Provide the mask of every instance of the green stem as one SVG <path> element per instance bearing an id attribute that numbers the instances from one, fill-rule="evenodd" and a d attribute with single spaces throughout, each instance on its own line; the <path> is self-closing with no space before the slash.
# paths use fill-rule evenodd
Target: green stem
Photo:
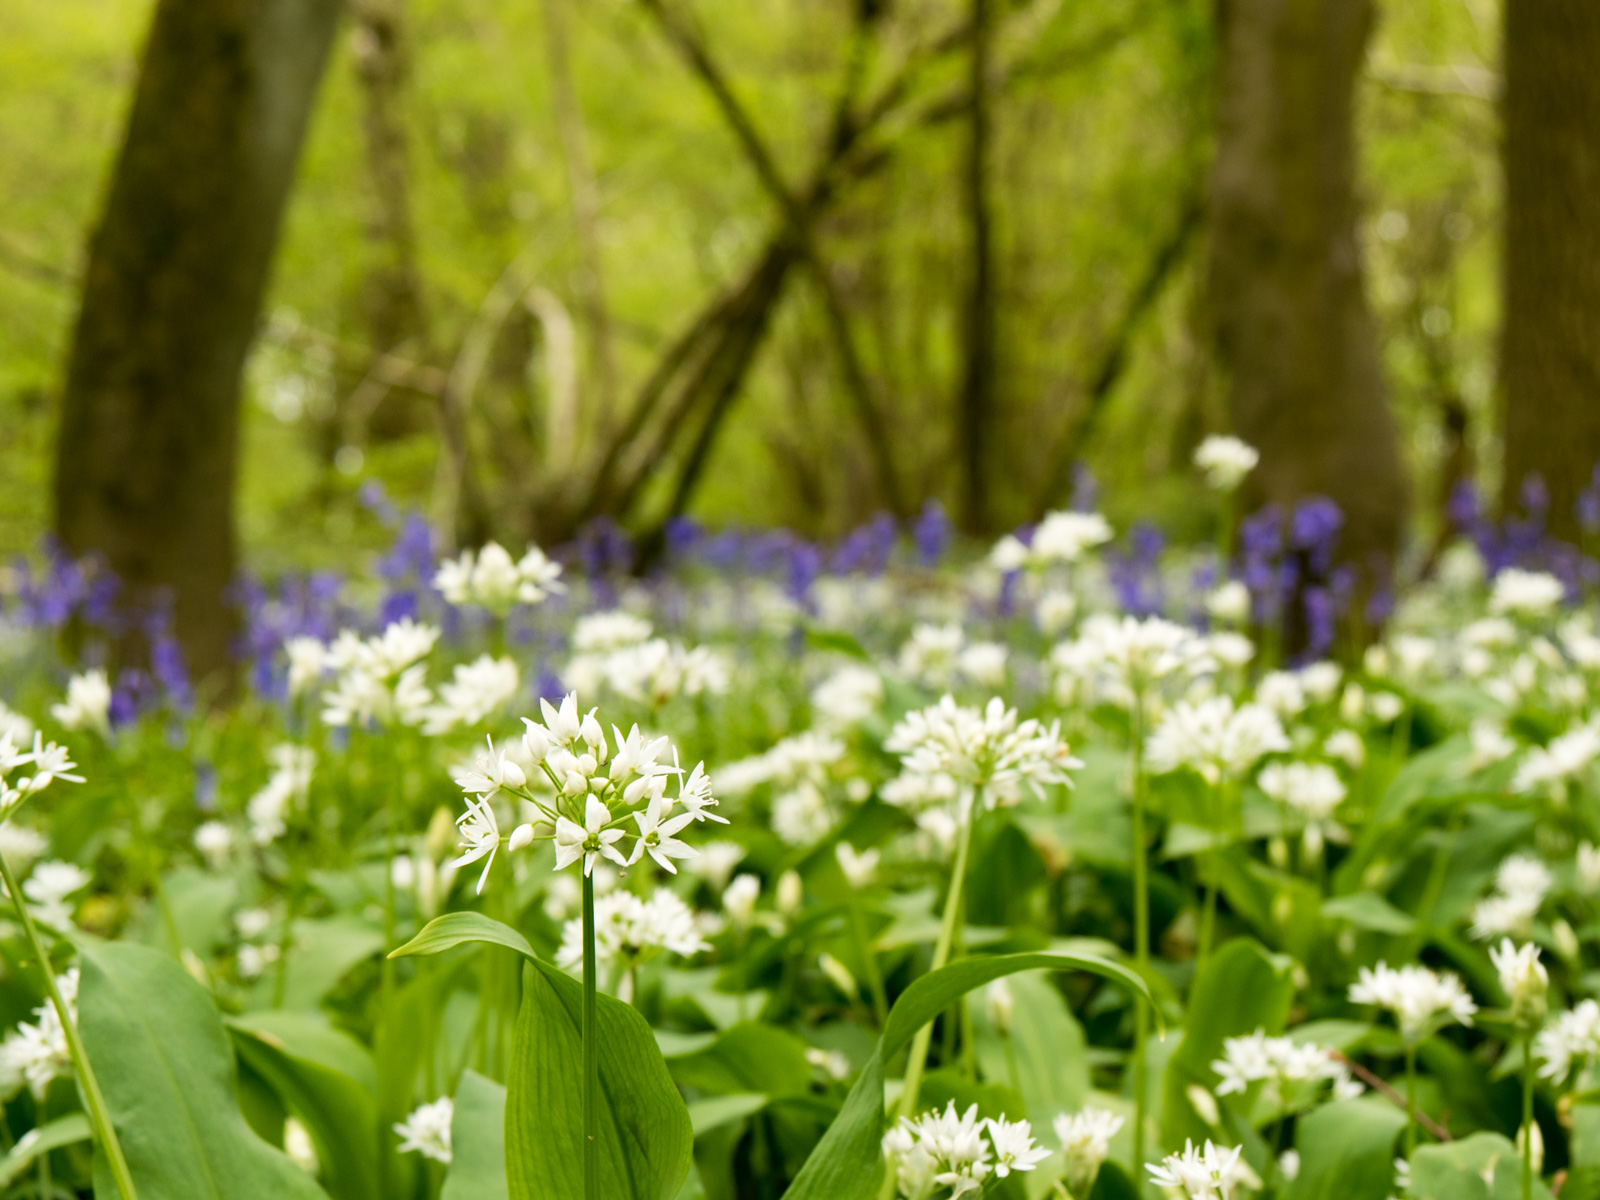
<path id="1" fill-rule="evenodd" d="M 982 795 L 974 795 L 972 809 L 961 824 L 949 889 L 930 971 L 937 971 L 947 964 L 954 938 L 964 884 L 964 879 L 973 826 Z M 910 1117 L 915 1111 L 932 1032 L 932 1023 L 921 1026 L 913 1041 L 897 1110 L 900 1117 Z"/>
<path id="2" fill-rule="evenodd" d="M 1131 710 L 1131 734 L 1132 801 L 1131 810 L 1135 916 L 1135 949 L 1136 965 L 1142 977 L 1148 973 L 1150 957 L 1149 924 L 1148 865 L 1146 856 L 1145 797 L 1142 747 L 1143 739 L 1143 695 L 1136 692 Z M 1143 1174 L 1145 1126 L 1147 1109 L 1146 1044 L 1149 1032 L 1150 1013 L 1148 1003 L 1142 996 L 1136 999 L 1136 1023 L 1132 1067 L 1134 1075 L 1134 1127 L 1132 1133 L 1132 1175 L 1137 1181 Z"/>
<path id="3" fill-rule="evenodd" d="M 1522 1127 L 1523 1139 L 1521 1200 L 1531 1200 L 1533 1175 L 1532 1154 L 1534 1072 L 1533 1037 L 1531 1029 L 1523 1037 L 1524 1062 L 1523 1067 L 1523 1086 Z"/>
<path id="4" fill-rule="evenodd" d="M 878 1025 L 880 1029 L 886 1024 L 888 1012 L 886 992 L 881 973 L 855 889 L 847 886 L 847 902 L 852 921 L 853 931 L 871 995 Z"/>
<path id="5" fill-rule="evenodd" d="M 595 908 L 593 877 L 586 873 L 583 878 L 583 1001 L 582 1014 L 584 1143 L 583 1151 L 584 1200 L 600 1200 L 598 1173 L 599 1168 L 597 1139 L 599 1087 L 597 1057 Z"/>
<path id="6" fill-rule="evenodd" d="M 1408 1042 L 1405 1052 L 1407 1118 L 1406 1137 L 1406 1155 L 1408 1162 L 1416 1148 L 1418 1126 L 1417 1117 L 1416 1082 L 1416 1046 Z"/>
<path id="7" fill-rule="evenodd" d="M 31 949 L 41 968 L 47 993 L 57 1013 L 85 1102 L 96 1141 L 101 1148 L 121 1200 L 137 1200 L 137 1192 L 97 1080 L 82 1042 L 72 1012 L 59 991 L 49 959 L 10 865 L 0 855 L 0 872 Z"/>

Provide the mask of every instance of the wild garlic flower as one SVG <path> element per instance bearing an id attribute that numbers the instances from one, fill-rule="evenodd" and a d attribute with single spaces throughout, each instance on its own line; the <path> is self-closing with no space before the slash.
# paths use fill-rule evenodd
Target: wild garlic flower
<path id="1" fill-rule="evenodd" d="M 672 749 L 668 738 L 646 739 L 635 725 L 627 735 L 613 725 L 610 742 L 594 711 L 579 716 L 576 693 L 568 693 L 559 708 L 541 700 L 543 724 L 524 718 L 523 750 L 530 767 L 544 774 L 554 794 L 530 789 L 525 768 L 489 742 L 489 753 L 455 779 L 467 797 L 468 811 L 457 820 L 465 849 L 455 866 L 487 859 L 478 887 L 481 892 L 502 837 L 493 801 L 503 793 L 533 805 L 537 821 L 517 826 L 507 840 L 513 853 L 537 840 L 554 841 L 558 871 L 581 860 L 587 876 L 602 857 L 626 868 L 647 854 L 664 869 L 675 874 L 674 861 L 695 853 L 676 836 L 695 821 L 727 822 L 710 811 L 717 803 L 701 763 L 689 772 L 662 760 Z M 677 795 L 667 796 L 668 781 L 677 781 Z"/>
<path id="2" fill-rule="evenodd" d="M 18 875 L 25 872 L 28 866 L 44 854 L 49 844 L 47 837 L 36 828 L 11 821 L 0 822 L 0 854 Z"/>
<path id="3" fill-rule="evenodd" d="M 1259 462 L 1259 452 L 1239 438 L 1228 435 L 1208 435 L 1194 452 L 1194 464 L 1205 474 L 1207 485 L 1219 492 L 1230 493 L 1236 490 L 1245 478 Z"/>
<path id="4" fill-rule="evenodd" d="M 308 793 L 315 769 L 316 755 L 312 748 L 283 744 L 272 748 L 268 757 L 274 769 L 266 784 L 247 801 L 246 814 L 251 824 L 251 840 L 258 846 L 268 845 L 286 832 L 288 815 L 299 804 L 303 803 Z"/>
<path id="5" fill-rule="evenodd" d="M 31 740 L 35 731 L 33 723 L 29 718 L 6 705 L 4 701 L 0 701 L 0 737 L 9 736 L 13 744 L 24 744 Z"/>
<path id="6" fill-rule="evenodd" d="M 1307 1098 L 1323 1083 L 1332 1082 L 1337 1090 L 1351 1081 L 1348 1070 L 1332 1056 L 1327 1048 L 1314 1042 L 1298 1042 L 1288 1036 L 1268 1036 L 1262 1028 L 1249 1036 L 1225 1038 L 1223 1057 L 1212 1062 L 1211 1067 L 1221 1080 L 1215 1091 L 1218 1096 L 1243 1093 L 1254 1083 L 1264 1083 L 1263 1094 L 1274 1109 L 1282 1111 Z"/>
<path id="7" fill-rule="evenodd" d="M 92 875 L 76 864 L 63 861 L 51 860 L 38 863 L 29 878 L 22 882 L 21 889 L 36 920 L 57 930 L 71 930 L 73 922 L 73 904 L 69 902 L 71 896 L 85 887 L 92 881 Z"/>
<path id="8" fill-rule="evenodd" d="M 74 773 L 76 764 L 72 762 L 66 749 L 53 742 L 45 743 L 38 731 L 34 731 L 31 749 L 22 749 L 16 744 L 11 729 L 0 734 L 0 820 L 12 816 L 26 800 L 48 787 L 56 780 L 80 783 L 85 781 L 82 776 Z M 21 774 L 19 769 L 31 768 L 31 773 Z"/>
<path id="9" fill-rule="evenodd" d="M 326 663 L 336 674 L 335 682 L 324 694 L 323 722 L 333 726 L 373 724 L 421 724 L 434 697 L 426 685 L 426 664 L 421 662 L 432 650 L 440 635 L 440 629 L 405 619 L 388 625 L 381 634 L 364 639 L 352 630 L 344 630 L 326 652 Z"/>
<path id="10" fill-rule="evenodd" d="M 449 1097 L 442 1097 L 436 1101 L 419 1106 L 405 1120 L 392 1126 L 393 1132 L 402 1140 L 397 1149 L 400 1153 L 417 1152 L 430 1159 L 448 1165 L 453 1159 L 452 1144 L 453 1100 Z"/>
<path id="11" fill-rule="evenodd" d="M 1049 1154 L 1035 1145 L 1027 1121 L 980 1120 L 975 1103 L 959 1116 L 952 1100 L 943 1113 L 932 1111 L 914 1119 L 904 1117 L 883 1137 L 883 1148 L 897 1181 L 898 1195 L 908 1200 L 925 1200 L 946 1189 L 942 1194 L 953 1198 L 981 1191 L 991 1174 L 1002 1179 L 1014 1171 L 1031 1171 Z"/>
<path id="12" fill-rule="evenodd" d="M 1472 937 L 1482 939 L 1511 934 L 1526 935 L 1554 881 L 1547 867 L 1538 859 L 1530 855 L 1513 855 L 1503 861 L 1496 873 L 1496 892 L 1475 905 L 1472 914 Z"/>
<path id="13" fill-rule="evenodd" d="M 965 632 L 958 621 L 942 625 L 920 624 L 914 626 L 911 635 L 899 652 L 898 665 L 901 672 L 912 681 L 930 689 L 944 689 L 952 687 L 957 683 L 960 655 L 966 643 Z"/>
<path id="14" fill-rule="evenodd" d="M 1239 580 L 1230 580 L 1220 585 L 1208 594 L 1205 601 L 1206 611 L 1213 620 L 1230 625 L 1242 624 L 1249 619 L 1251 597 L 1247 586 Z"/>
<path id="15" fill-rule="evenodd" d="M 1471 750 L 1466 770 L 1470 773 L 1485 769 L 1508 758 L 1518 750 L 1518 743 L 1507 734 L 1501 723 L 1493 718 L 1483 717 L 1473 721 L 1468 732 Z"/>
<path id="16" fill-rule="evenodd" d="M 1064 703 L 1102 700 L 1130 710 L 1136 698 L 1142 698 L 1148 707 L 1158 686 L 1169 680 L 1189 681 L 1216 668 L 1214 660 L 1207 654 L 1204 640 L 1188 629 L 1159 617 L 1140 619 L 1129 616 L 1117 617 L 1101 613 L 1084 620 L 1077 639 L 1057 645 L 1050 658 L 1057 701 Z"/>
<path id="17" fill-rule="evenodd" d="M 1232 1200 L 1235 1188 L 1252 1178 L 1248 1166 L 1241 1161 L 1241 1148 L 1217 1147 L 1208 1139 L 1200 1151 L 1187 1139 L 1184 1151 L 1166 1156 L 1161 1163 L 1145 1165 L 1152 1181 L 1159 1187 L 1181 1190 L 1191 1200 Z"/>
<path id="18" fill-rule="evenodd" d="M 835 845 L 835 857 L 847 882 L 852 889 L 859 891 L 875 882 L 880 861 L 880 852 L 874 848 L 858 852 L 849 842 L 841 841 Z"/>
<path id="19" fill-rule="evenodd" d="M 320 684 L 327 666 L 327 647 L 321 640 L 310 636 L 296 636 L 287 640 L 283 646 L 288 663 L 287 688 L 291 699 L 298 697 Z"/>
<path id="20" fill-rule="evenodd" d="M 609 692 L 624 699 L 657 708 L 677 698 L 725 694 L 731 684 L 732 670 L 726 654 L 719 649 L 703 646 L 688 648 L 658 637 L 597 653 L 581 654 L 570 660 L 562 676 L 579 691 Z"/>
<path id="21" fill-rule="evenodd" d="M 604 967 L 631 968 L 664 952 L 688 958 L 711 947 L 701 937 L 695 914 L 670 888 L 657 888 L 648 901 L 621 889 L 597 898 L 595 906 L 595 939 L 597 962 Z M 555 958 L 559 966 L 570 969 L 583 963 L 583 922 L 579 916 L 565 922 L 562 941 Z"/>
<path id="22" fill-rule="evenodd" d="M 1025 569 L 1042 570 L 1058 564 L 1067 565 L 1079 561 L 1087 551 L 1109 542 L 1113 536 L 1111 526 L 1101 514 L 1069 511 L 1052 511 L 1040 521 L 1027 544 L 1014 535 L 1006 535 L 996 543 L 990 555 L 990 562 L 996 569 L 1006 572 Z"/>
<path id="23" fill-rule="evenodd" d="M 869 667 L 851 664 L 839 668 L 810 691 L 810 704 L 817 724 L 830 729 L 843 730 L 870 719 L 881 709 L 884 699 L 884 683 L 879 672 Z"/>
<path id="24" fill-rule="evenodd" d="M 1168 710 L 1146 742 L 1146 763 L 1153 773 L 1165 773 L 1188 766 L 1213 785 L 1242 779 L 1265 754 L 1288 750 L 1291 746 L 1276 715 L 1260 705 L 1248 703 L 1238 706 L 1230 696 L 1216 696 L 1195 703 L 1181 701 Z"/>
<path id="25" fill-rule="evenodd" d="M 1513 790 L 1524 793 L 1548 791 L 1575 778 L 1587 770 L 1600 754 L 1600 722 L 1590 722 L 1575 727 L 1554 738 L 1544 747 L 1532 747 L 1518 767 L 1512 782 Z"/>
<path id="26" fill-rule="evenodd" d="M 440 563 L 432 582 L 447 602 L 455 607 L 473 603 L 502 617 L 518 604 L 538 604 L 552 594 L 564 592 L 566 587 L 560 582 L 561 566 L 547 557 L 539 547 L 530 544 L 522 559 L 514 561 L 510 553 L 492 540 L 475 554 L 468 549 L 455 560 L 447 559 Z"/>
<path id="27" fill-rule="evenodd" d="M 234 851 L 235 840 L 232 828 L 225 821 L 209 820 L 197 827 L 193 836 L 193 845 L 212 870 L 221 870 L 226 864 Z"/>
<path id="28" fill-rule="evenodd" d="M 1535 1039 L 1535 1056 L 1545 1064 L 1538 1071 L 1542 1077 L 1559 1082 L 1566 1079 L 1575 1066 L 1581 1071 L 1591 1067 L 1600 1057 L 1600 1003 L 1587 998 L 1570 1010 L 1561 1013 Z"/>
<path id="29" fill-rule="evenodd" d="M 1064 1160 L 1064 1176 L 1067 1190 L 1072 1197 L 1088 1197 L 1100 1169 L 1110 1155 L 1110 1143 L 1125 1123 L 1125 1118 L 1102 1108 L 1086 1105 L 1078 1114 L 1058 1114 L 1053 1120 L 1053 1129 L 1061 1148 Z"/>
<path id="30" fill-rule="evenodd" d="M 995 1163 L 994 1172 L 997 1178 L 1007 1178 L 1013 1171 L 1032 1172 L 1041 1161 L 1049 1157 L 1050 1151 L 1039 1146 L 1032 1137 L 1030 1122 L 1026 1120 L 1008 1121 L 1003 1115 L 998 1118 L 987 1118 L 984 1124 L 994 1151 Z"/>
<path id="31" fill-rule="evenodd" d="M 1498 974 L 1500 983 L 1510 1002 L 1513 1019 L 1525 1028 L 1535 1027 L 1543 1021 L 1547 1008 L 1548 973 L 1540 960 L 1540 948 L 1531 942 L 1519 947 L 1506 937 L 1498 947 L 1490 949 L 1490 959 Z"/>
<path id="32" fill-rule="evenodd" d="M 65 701 L 51 706 L 50 712 L 53 718 L 68 730 L 92 730 L 104 736 L 110 733 L 109 714 L 112 692 L 106 673 L 102 670 L 96 669 L 81 674 L 73 675 L 68 682 Z"/>
<path id="33" fill-rule="evenodd" d="M 1545 572 L 1529 571 L 1517 568 L 1506 568 L 1495 577 L 1489 601 L 1489 608 L 1492 613 L 1528 618 L 1537 618 L 1550 615 L 1565 599 L 1565 587 L 1558 578 Z"/>
<path id="34" fill-rule="evenodd" d="M 1388 1010 L 1396 1017 L 1403 1040 L 1414 1045 L 1439 1024 L 1455 1021 L 1470 1026 L 1477 1007 L 1456 974 L 1435 972 L 1418 964 L 1407 965 L 1397 970 L 1381 962 L 1374 968 L 1361 967 L 1357 982 L 1350 987 L 1349 998 L 1355 1004 L 1371 1005 Z"/>
<path id="35" fill-rule="evenodd" d="M 1325 841 L 1340 843 L 1348 842 L 1348 835 L 1343 826 L 1334 820 L 1333 814 L 1346 797 L 1347 789 L 1335 770 L 1324 764 L 1297 762 L 1282 763 L 1274 762 L 1262 769 L 1257 781 L 1264 793 L 1304 817 L 1306 823 L 1303 841 L 1307 854 L 1313 857 L 1320 855 Z"/>
<path id="36" fill-rule="evenodd" d="M 1592 893 L 1600 890 L 1600 848 L 1589 842 L 1583 842 L 1577 848 L 1574 864 L 1579 885 L 1584 891 Z"/>
<path id="37" fill-rule="evenodd" d="M 9 1098 L 26 1083 L 36 1102 L 42 1102 L 51 1082 L 58 1077 L 70 1078 L 73 1074 L 73 1066 L 60 1017 L 52 1001 L 47 1000 L 34 1010 L 35 1022 L 23 1022 L 0 1043 L 0 1095 Z M 56 978 L 56 986 L 75 1021 L 80 971 L 73 968 Z"/>
<path id="38" fill-rule="evenodd" d="M 497 658 L 486 654 L 467 664 L 459 664 L 454 668 L 452 680 L 439 686 L 439 703 L 427 708 L 422 724 L 423 732 L 431 736 L 446 734 L 457 728 L 479 725 L 510 703 L 517 695 L 520 685 L 520 674 L 514 661 L 506 657 Z"/>
<path id="39" fill-rule="evenodd" d="M 1069 772 L 1082 766 L 1060 735 L 1059 721 L 1045 728 L 1036 720 L 1019 721 L 1017 711 L 995 696 L 982 710 L 958 705 L 948 693 L 936 705 L 908 713 L 891 731 L 884 748 L 901 756 L 903 776 L 915 779 L 948 778 L 956 783 L 964 809 L 972 792 L 981 790 L 987 808 L 1017 804 L 1025 787 L 1038 796 L 1044 787 L 1056 784 L 1072 785 Z"/>

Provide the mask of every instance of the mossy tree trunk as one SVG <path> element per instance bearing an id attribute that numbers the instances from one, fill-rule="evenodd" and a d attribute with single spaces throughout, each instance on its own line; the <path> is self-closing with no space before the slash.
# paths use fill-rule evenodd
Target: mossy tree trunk
<path id="1" fill-rule="evenodd" d="M 225 672 L 235 622 L 223 595 L 236 570 L 234 507 L 242 368 L 257 327 L 286 201 L 341 7 L 337 0 L 158 0 L 127 125 L 98 226 L 90 239 L 81 302 L 66 369 L 55 477 L 56 525 L 69 549 L 99 552 L 141 605 L 170 599 L 181 644 L 197 680 Z"/>

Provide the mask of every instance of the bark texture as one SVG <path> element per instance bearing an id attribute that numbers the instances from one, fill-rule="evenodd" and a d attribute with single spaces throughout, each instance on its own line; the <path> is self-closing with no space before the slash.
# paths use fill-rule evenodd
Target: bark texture
<path id="1" fill-rule="evenodd" d="M 1345 510 L 1342 556 L 1363 568 L 1380 569 L 1396 552 L 1404 528 L 1410 493 L 1393 418 L 1387 403 L 1373 324 L 1365 298 L 1356 224 L 1353 90 L 1373 20 L 1372 0 L 1222 0 L 1219 7 L 1218 142 L 1211 184 L 1212 235 L 1209 280 L 1218 357 L 1228 376 L 1228 404 L 1234 431 L 1262 452 L 1246 498 L 1291 504 L 1307 495 L 1329 496 Z"/>
<path id="2" fill-rule="evenodd" d="M 962 331 L 964 366 L 958 406 L 958 457 L 963 473 L 963 515 L 969 532 L 988 533 L 991 522 L 989 456 L 994 424 L 997 326 L 989 168 L 992 116 L 989 80 L 992 28 L 991 0 L 972 0 L 969 68 L 971 96 L 969 133 L 962 191 L 968 230 L 968 276 L 963 300 Z"/>
<path id="3" fill-rule="evenodd" d="M 1506 227 L 1501 367 L 1504 396 L 1504 500 L 1510 510 L 1528 474 L 1539 472 L 1550 492 L 1549 525 L 1555 535 L 1576 541 L 1575 501 L 1600 459 L 1600 6 L 1589 0 L 1507 0 L 1504 39 L 1504 167 L 1506 186 Z"/>
<path id="4" fill-rule="evenodd" d="M 66 370 L 55 479 L 56 524 L 62 539 L 75 552 L 99 551 L 139 602 L 168 596 L 190 668 L 198 680 L 226 670 L 233 618 L 223 596 L 237 565 L 234 508 L 241 370 L 259 319 L 269 268 L 303 137 L 341 9 L 336 0 L 159 0 L 144 55 L 123 145 L 116 162 L 100 222 L 90 241 L 82 298 Z"/>

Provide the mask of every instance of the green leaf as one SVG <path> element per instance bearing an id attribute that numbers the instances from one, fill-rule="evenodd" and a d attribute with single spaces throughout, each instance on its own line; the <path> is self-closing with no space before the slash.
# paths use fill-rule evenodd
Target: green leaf
<path id="1" fill-rule="evenodd" d="M 1296 1139 L 1301 1159 L 1299 1174 L 1286 1190 L 1283 1200 L 1383 1200 L 1392 1190 L 1394 1143 L 1406 1122 L 1405 1115 L 1386 1100 L 1363 1098 L 1326 1104 L 1300 1119 Z"/>
<path id="2" fill-rule="evenodd" d="M 881 1141 L 884 1130 L 884 1063 L 909 1042 L 919 1028 L 968 992 L 1001 977 L 1031 970 L 1081 970 L 1106 977 L 1149 999 L 1149 989 L 1135 973 L 1115 963 L 1091 956 L 1038 952 L 964 960 L 918 978 L 901 995 L 891 1011 L 879 1044 L 859 1075 L 840 1112 L 808 1158 L 785 1196 L 785 1200 L 860 1200 L 873 1195 L 882 1173 Z"/>
<path id="3" fill-rule="evenodd" d="M 331 1027 L 320 1014 L 269 1010 L 228 1021 L 239 1056 L 272 1088 L 288 1112 L 301 1121 L 311 1136 L 321 1169 L 320 1183 L 334 1200 L 364 1200 L 379 1197 L 377 1149 L 376 1071 L 370 1053 L 358 1041 Z"/>
<path id="4" fill-rule="evenodd" d="M 746 1021 L 722 1033 L 707 1049 L 668 1060 L 669 1071 L 678 1083 L 712 1095 L 759 1092 L 773 1096 L 808 1093 L 813 1071 L 806 1057 L 806 1044 L 784 1030 Z"/>
<path id="5" fill-rule="evenodd" d="M 973 992 L 966 999 L 974 1028 L 976 1051 L 985 1079 L 1015 1088 L 1023 1099 L 1027 1115 L 1037 1129 L 1047 1128 L 1053 1116 L 1081 1109 L 1091 1085 L 1084 1032 L 1069 1010 L 1064 996 L 1044 973 L 1020 973 L 1008 980 L 1013 1001 L 1010 1035 L 1001 1034 L 988 1019 L 986 997 Z"/>
<path id="6" fill-rule="evenodd" d="M 1327 918 L 1343 920 L 1360 929 L 1393 935 L 1408 935 L 1415 927 L 1415 918 L 1396 907 L 1383 897 L 1373 892 L 1359 892 L 1349 895 L 1330 898 L 1321 905 L 1321 912 Z"/>
<path id="7" fill-rule="evenodd" d="M 1210 1091 L 1217 1082 L 1210 1063 L 1221 1057 L 1225 1038 L 1248 1035 L 1260 1028 L 1274 1035 L 1283 1031 L 1294 991 L 1288 959 L 1270 953 L 1251 939 L 1235 939 L 1216 950 L 1199 972 L 1193 986 L 1183 1038 L 1168 1063 L 1164 1083 L 1163 1144 L 1180 1147 L 1187 1138 L 1199 1142 L 1218 1133 L 1203 1122 L 1190 1103 L 1186 1090 L 1195 1083 Z"/>
<path id="8" fill-rule="evenodd" d="M 873 657 L 852 634 L 839 630 L 824 629 L 808 626 L 804 635 L 809 648 L 821 652 L 835 652 L 861 661 L 872 662 Z"/>
<path id="9" fill-rule="evenodd" d="M 743 1120 L 766 1107 L 770 1097 L 759 1093 L 735 1093 L 727 1095 L 714 1096 L 692 1102 L 688 1106 L 693 1133 L 696 1138 L 731 1122 Z"/>
<path id="10" fill-rule="evenodd" d="M 295 922 L 287 961 L 285 988 L 281 1004 L 274 1004 L 275 968 L 265 973 L 250 993 L 250 1007 L 257 1009 L 278 1007 L 300 1010 L 313 1010 L 353 967 L 381 951 L 384 941 L 382 933 L 357 917 L 345 915 L 319 919 L 304 919 Z"/>
<path id="11" fill-rule="evenodd" d="M 532 958 L 524 974 L 524 996 L 518 1017 L 508 1084 L 506 1130 L 507 1172 L 512 1200 L 566 1200 L 583 1195 L 582 985 L 554 967 Z M 604 994 L 596 996 L 599 1081 L 599 1194 L 611 1200 L 674 1200 L 692 1163 L 693 1134 L 689 1114 L 660 1054 L 647 1021 L 630 1006 Z"/>
<path id="12" fill-rule="evenodd" d="M 1441 1145 L 1429 1145 L 1416 1149 L 1411 1158 L 1411 1183 L 1407 1195 L 1418 1200 L 1520 1200 L 1522 1163 L 1514 1145 L 1501 1134 L 1477 1133 L 1465 1139 Z M 1532 1191 L 1533 1200 L 1549 1200 L 1550 1192 L 1535 1175 Z"/>
<path id="13" fill-rule="evenodd" d="M 514 1200 L 566 1200 L 582 1194 L 582 985 L 535 955 L 526 939 L 508 926 L 477 913 L 452 913 L 436 919 L 390 957 L 436 954 L 470 942 L 484 942 L 514 949 L 527 960 L 507 1091 L 505 1131 L 508 1189 Z M 689 1113 L 668 1071 L 650 1026 L 636 1010 L 606 994 L 596 996 L 600 1101 L 600 1192 L 610 1200 L 674 1200 L 692 1164 L 693 1133 Z"/>
<path id="14" fill-rule="evenodd" d="M 234 1059 L 220 1018 L 208 994 L 168 955 L 130 943 L 83 945 L 79 1009 L 80 1029 L 141 1200 L 318 1200 L 325 1195 L 306 1173 L 252 1132 L 242 1116 L 236 1094 Z M 96 1196 L 113 1197 L 116 1190 L 101 1159 L 96 1162 Z"/>
<path id="15" fill-rule="evenodd" d="M 508 1200 L 509 1195 L 504 1152 L 506 1088 L 468 1069 L 462 1076 L 455 1095 L 452 1125 L 452 1158 L 439 1200 Z"/>
<path id="16" fill-rule="evenodd" d="M 88 1119 L 83 1113 L 74 1113 L 58 1118 L 23 1135 L 6 1155 L 0 1159 L 0 1187 L 8 1186 L 42 1155 L 54 1150 L 90 1139 L 92 1132 Z"/>

